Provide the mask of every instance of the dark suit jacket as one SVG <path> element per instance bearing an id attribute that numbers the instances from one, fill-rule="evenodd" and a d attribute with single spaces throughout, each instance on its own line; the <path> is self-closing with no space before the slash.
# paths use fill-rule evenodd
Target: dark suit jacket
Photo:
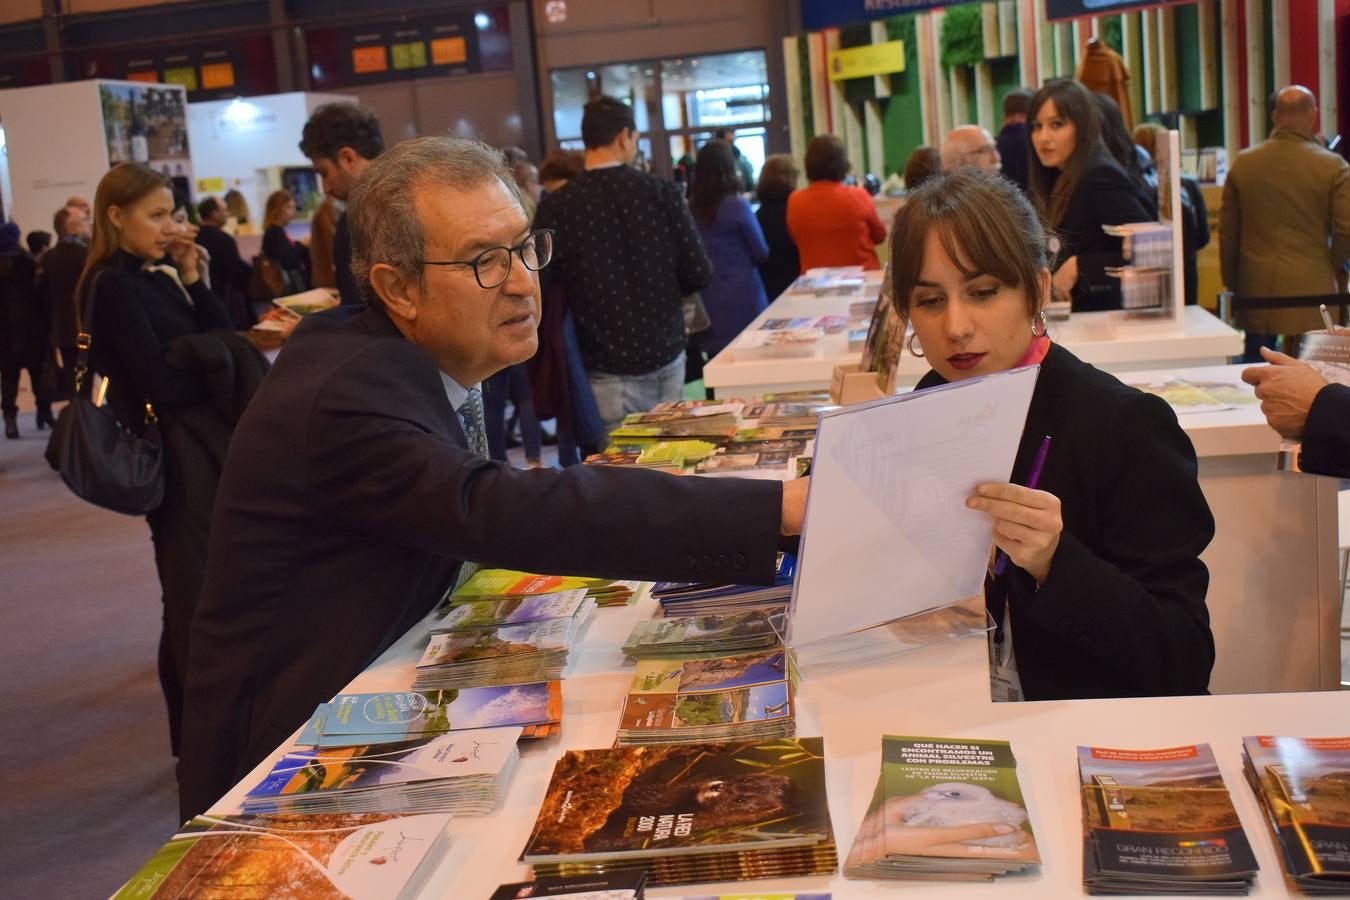
<path id="1" fill-rule="evenodd" d="M 1004 125 L 995 141 L 1001 158 L 1001 170 L 1003 175 L 1015 183 L 1025 192 L 1028 188 L 1028 166 L 1029 140 L 1027 134 L 1027 126 L 1025 121 Z"/>
<path id="2" fill-rule="evenodd" d="M 333 255 L 336 281 L 342 305 L 364 305 L 365 301 L 351 269 L 351 240 L 346 211 L 338 219 L 334 232 Z"/>
<path id="3" fill-rule="evenodd" d="M 75 346 L 78 328 L 76 318 L 75 291 L 89 251 L 86 245 L 77 241 L 61 240 L 41 257 L 38 279 L 38 292 L 47 304 L 51 314 L 53 345 L 62 348 L 71 348 Z"/>
<path id="4" fill-rule="evenodd" d="M 196 242 L 206 248 L 210 256 L 210 272 L 212 288 L 219 296 L 225 296 L 228 286 L 243 294 L 247 293 L 251 271 L 251 266 L 243 260 L 239 252 L 237 243 L 233 237 L 215 226 L 203 225 L 200 229 L 196 238 Z"/>
<path id="5" fill-rule="evenodd" d="M 521 471 L 470 454 L 432 358 L 402 337 L 380 308 L 342 308 L 308 317 L 298 327 L 242 418 L 233 438 L 216 499 L 206 580 L 190 638 L 180 774 L 180 796 L 184 818 L 206 808 L 396 639 L 434 607 L 450 585 L 461 560 L 541 572 L 682 581 L 710 579 L 770 583 L 774 577 L 782 488 L 776 483 L 672 477 L 663 473 L 583 467 Z"/>
<path id="6" fill-rule="evenodd" d="M 1299 466 L 1306 472 L 1350 479 L 1350 387 L 1331 383 L 1318 392 L 1309 411 L 1302 440 Z"/>
<path id="7" fill-rule="evenodd" d="M 767 296 L 771 300 L 783 293 L 796 279 L 800 273 L 800 257 L 795 243 L 787 227 L 787 197 L 773 200 L 762 200 L 756 215 L 769 248 L 769 258 L 758 267 Z"/>
<path id="8" fill-rule="evenodd" d="M 1205 601 L 1209 572 L 1199 557 L 1214 535 L 1214 522 L 1197 480 L 1195 450 L 1165 401 L 1130 388 L 1054 344 L 1042 366 L 1010 480 L 1025 485 L 1032 462 L 1045 434 L 1053 438 L 1038 487 L 1060 498 L 1063 529 L 1047 580 L 1038 588 L 1030 575 L 1013 564 L 987 587 L 986 600 L 995 621 L 1003 619 L 1005 602 L 1011 614 L 1013 647 L 1025 697 L 1041 699 L 1198 694 L 1206 691 L 1215 653 Z M 943 382 L 931 371 L 918 385 L 919 389 Z"/>
<path id="9" fill-rule="evenodd" d="M 1156 216 L 1142 195 L 1142 188 L 1129 177 L 1117 162 L 1103 151 L 1089 158 L 1081 178 L 1069 202 L 1063 218 L 1054 229 L 1062 243 L 1059 262 L 1078 256 L 1078 277 L 1072 297 L 1074 311 L 1120 309 L 1121 302 L 1120 281 L 1105 274 L 1105 267 L 1123 265 L 1121 239 L 1107 235 L 1101 226 L 1156 220 Z"/>

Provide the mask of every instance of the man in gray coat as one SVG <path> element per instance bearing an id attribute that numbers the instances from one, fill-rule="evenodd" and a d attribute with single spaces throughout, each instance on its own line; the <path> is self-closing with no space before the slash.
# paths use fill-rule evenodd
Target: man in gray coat
<path id="1" fill-rule="evenodd" d="M 1279 91 L 1272 119 L 1275 129 L 1267 140 L 1240 153 L 1230 169 L 1224 189 L 1220 222 L 1221 259 L 1224 282 L 1236 297 L 1266 298 L 1327 295 L 1337 290 L 1336 274 L 1350 257 L 1350 166 L 1340 157 L 1324 148 L 1315 134 L 1317 107 L 1315 96 L 1307 88 L 1295 85 Z M 1259 346 L 1273 347 L 1277 335 L 1302 333 L 1322 326 L 1317 308 L 1247 309 L 1238 313 L 1237 324 L 1247 332 L 1244 362 L 1262 362 Z"/>

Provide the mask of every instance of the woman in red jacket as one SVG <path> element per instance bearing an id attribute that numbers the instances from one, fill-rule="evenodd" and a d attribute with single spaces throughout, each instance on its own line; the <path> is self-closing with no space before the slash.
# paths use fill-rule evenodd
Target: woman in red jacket
<path id="1" fill-rule="evenodd" d="M 871 197 L 861 188 L 841 183 L 849 171 L 849 164 L 843 144 L 834 136 L 822 135 L 812 139 L 807 148 L 805 164 L 809 187 L 792 193 L 788 200 L 787 226 L 799 252 L 802 272 L 818 267 L 836 267 L 860 265 L 865 269 L 880 269 L 880 264 L 875 247 L 886 239 L 886 230 L 876 213 Z"/>

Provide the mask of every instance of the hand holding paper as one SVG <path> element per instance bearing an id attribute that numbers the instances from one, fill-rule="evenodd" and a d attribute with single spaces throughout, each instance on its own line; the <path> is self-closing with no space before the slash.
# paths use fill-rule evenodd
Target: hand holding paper
<path id="1" fill-rule="evenodd" d="M 1013 563 L 1028 572 L 1040 584 L 1046 580 L 1063 528 L 1060 500 L 1050 493 L 1009 483 L 983 483 L 976 486 L 976 493 L 965 502 L 969 508 L 988 513 L 995 517 L 994 536 L 995 543 Z"/>

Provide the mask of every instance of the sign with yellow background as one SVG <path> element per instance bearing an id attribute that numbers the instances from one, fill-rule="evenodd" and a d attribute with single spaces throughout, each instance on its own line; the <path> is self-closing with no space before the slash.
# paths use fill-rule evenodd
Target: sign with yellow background
<path id="1" fill-rule="evenodd" d="M 828 59 L 829 80 L 835 81 L 901 72 L 905 71 L 904 43 L 901 39 L 887 42 L 866 45 L 830 52 Z"/>

